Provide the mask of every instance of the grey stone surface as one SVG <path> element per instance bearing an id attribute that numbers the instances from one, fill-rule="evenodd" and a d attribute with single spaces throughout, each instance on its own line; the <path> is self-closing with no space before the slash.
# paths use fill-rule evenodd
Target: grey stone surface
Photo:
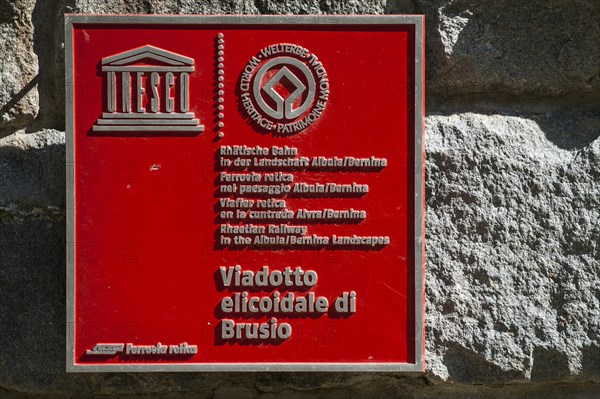
<path id="1" fill-rule="evenodd" d="M 134 14 L 164 14 L 168 13 L 173 14 L 179 13 L 186 14 L 217 14 L 221 13 L 234 14 L 248 14 L 259 13 L 254 1 L 239 1 L 235 0 L 217 1 L 207 1 L 201 2 L 190 0 L 168 0 L 164 1 L 154 0 L 110 0 L 100 2 L 96 0 L 74 0 L 75 12 L 82 13 L 107 13 L 111 14 L 115 13 L 122 14 L 120 18 L 121 22 L 127 18 L 135 18 Z"/>
<path id="2" fill-rule="evenodd" d="M 0 208 L 5 207 L 40 207 L 58 209 L 64 209 L 65 201 L 65 172 L 64 133 L 53 130 L 47 130 L 36 133 L 28 134 L 21 132 L 0 139 Z"/>
<path id="3" fill-rule="evenodd" d="M 63 310 L 65 293 L 64 268 L 58 268 L 65 254 L 64 245 L 65 240 L 64 217 L 61 212 L 45 212 L 39 209 L 0 209 L 0 338 L 3 348 L 0 354 L 0 387 L 5 390 L 21 392 L 33 390 L 40 392 L 57 390 L 55 380 L 60 379 L 62 359 L 58 355 L 57 349 L 64 344 L 65 319 Z"/>
<path id="4" fill-rule="evenodd" d="M 430 115 L 427 119 L 427 289 L 427 334 L 428 370 L 438 376 L 461 382 L 488 382 L 517 379 L 547 380 L 588 373 L 583 366 L 583 351 L 600 346 L 600 161 L 600 119 L 598 113 L 556 111 L 525 115 L 478 114 L 469 112 L 446 115 Z"/>
<path id="5" fill-rule="evenodd" d="M 32 22 L 34 26 L 33 49 L 37 55 L 39 68 L 38 90 L 40 98 L 39 111 L 38 116 L 34 124 L 27 129 L 31 131 L 36 131 L 45 128 L 50 128 L 64 130 L 65 96 L 64 51 L 64 13 L 73 11 L 73 0 L 67 0 L 63 1 L 57 0 L 46 1 L 42 0 L 36 0 L 32 15 Z"/>
<path id="6" fill-rule="evenodd" d="M 428 88 L 429 94 L 447 98 L 467 95 L 514 100 L 514 96 L 535 97 L 547 97 L 570 96 L 574 102 L 582 96 L 598 98 L 600 89 L 600 25 L 597 20 L 600 13 L 600 2 L 593 0 L 530 0 L 525 2 L 515 0 L 493 1 L 461 0 L 446 0 L 424 1 L 419 0 L 417 10 L 427 16 L 427 38 Z"/>
<path id="7" fill-rule="evenodd" d="M 382 14 L 385 10 L 386 2 L 381 0 L 370 0 L 366 1 L 352 0 L 289 0 L 285 1 L 261 0 L 250 1 L 244 0 L 209 1 L 201 2 L 190 0 L 112 0 L 101 2 L 94 0 L 75 0 L 76 11 L 90 13 L 114 13 L 133 14 L 137 13 L 172 14 L 278 14 L 302 15 L 311 14 Z"/>
<path id="8" fill-rule="evenodd" d="M 35 1 L 31 0 L 16 1 L 8 0 L 0 0 L 0 137 L 32 122 L 38 111 L 38 94 L 35 86 L 38 69 L 37 58 L 33 50 L 33 26 L 31 20 L 31 14 Z"/>

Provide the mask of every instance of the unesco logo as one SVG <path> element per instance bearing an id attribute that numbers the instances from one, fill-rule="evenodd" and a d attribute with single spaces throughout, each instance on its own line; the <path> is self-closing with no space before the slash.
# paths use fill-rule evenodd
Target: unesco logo
<path id="1" fill-rule="evenodd" d="M 190 109 L 189 94 L 190 75 L 195 69 L 194 59 L 153 46 L 147 45 L 103 58 L 100 63 L 104 81 L 103 102 L 104 111 L 91 130 L 95 132 L 115 132 L 138 131 L 171 133 L 176 132 L 202 132 L 204 127 Z"/>
<path id="2" fill-rule="evenodd" d="M 299 45 L 282 43 L 265 47 L 248 61 L 243 70 L 239 81 L 240 99 L 242 107 L 250 121 L 262 129 L 278 134 L 283 135 L 298 133 L 317 121 L 325 109 L 329 94 L 329 82 L 326 70 L 317 56 Z"/>

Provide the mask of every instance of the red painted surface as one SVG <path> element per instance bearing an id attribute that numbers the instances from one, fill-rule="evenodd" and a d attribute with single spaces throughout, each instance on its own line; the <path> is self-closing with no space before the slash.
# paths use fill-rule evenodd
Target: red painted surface
<path id="1" fill-rule="evenodd" d="M 414 34 L 411 27 L 341 26 L 332 28 L 294 25 L 288 27 L 75 25 L 73 35 L 74 61 L 75 245 L 75 364 L 233 363 L 415 362 L 414 214 Z M 367 218 L 359 224 L 308 224 L 308 234 L 390 236 L 391 244 L 380 250 L 236 250 L 215 248 L 215 233 L 218 229 L 215 154 L 221 145 L 296 146 L 300 156 L 377 157 L 387 158 L 389 165 L 380 172 L 294 172 L 296 182 L 368 183 L 369 193 L 360 198 L 286 198 L 288 209 L 354 208 L 367 211 Z M 103 81 L 99 66 L 102 58 L 148 44 L 195 59 L 195 70 L 190 75 L 190 109 L 206 128 L 201 134 L 127 133 L 96 134 L 90 130 L 103 111 Z M 318 284 L 310 290 L 333 301 L 342 291 L 357 291 L 357 312 L 349 317 L 277 318 L 293 327 L 292 337 L 278 344 L 225 343 L 215 338 L 219 320 L 218 303 L 230 292 L 218 290 L 214 280 L 220 266 L 239 265 L 254 272 L 267 264 L 272 271 L 297 266 L 318 272 Z M 330 96 L 326 110 L 314 125 L 299 133 L 284 138 L 260 133 L 244 121 L 236 94 L 236 83 L 246 62 L 263 47 L 277 43 L 296 43 L 318 56 L 329 74 Z M 198 345 L 198 354 L 191 357 L 95 357 L 83 355 L 97 343 L 129 343 L 152 346 L 157 343 Z M 225 40 L 224 137 L 216 141 L 215 96 L 215 35 L 223 31 Z M 250 321 L 266 321 L 265 316 Z"/>

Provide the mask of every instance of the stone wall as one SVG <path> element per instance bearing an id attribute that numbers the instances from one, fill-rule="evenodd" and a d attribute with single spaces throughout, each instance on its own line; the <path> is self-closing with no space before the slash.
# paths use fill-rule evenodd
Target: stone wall
<path id="1" fill-rule="evenodd" d="M 600 393 L 600 22 L 600 2 L 593 0 L 428 0 L 257 0 L 251 1 L 147 0 L 0 0 L 0 396 L 60 396 L 104 394 L 184 394 L 194 398 L 257 397 L 414 397 L 591 398 Z M 427 170 L 427 278 L 427 371 L 423 376 L 394 373 L 251 373 L 65 374 L 65 194 L 63 12 L 108 13 L 365 14 L 425 13 L 427 24 L 427 101 L 426 134 Z"/>

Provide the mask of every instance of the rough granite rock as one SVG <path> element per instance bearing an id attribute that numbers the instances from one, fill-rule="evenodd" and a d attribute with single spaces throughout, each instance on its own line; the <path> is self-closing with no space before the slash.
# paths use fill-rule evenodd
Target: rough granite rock
<path id="1" fill-rule="evenodd" d="M 98 13 L 113 13 L 132 14 L 137 13 L 168 14 L 288 14 L 302 15 L 311 14 L 380 14 L 384 12 L 387 3 L 382 0 L 369 1 L 351 0 L 289 0 L 285 1 L 269 0 L 257 0 L 253 1 L 245 0 L 208 1 L 200 2 L 193 0 L 112 0 L 101 2 L 94 0 L 75 0 L 77 12 Z"/>
<path id="2" fill-rule="evenodd" d="M 35 131 L 45 128 L 64 130 L 65 100 L 64 47 L 64 13 L 73 11 L 72 0 L 60 1 L 49 1 L 37 0 L 32 13 L 32 20 L 34 27 L 34 35 L 33 48 L 38 58 L 39 71 L 38 90 L 40 98 L 39 113 L 34 125 L 28 128 L 29 131 Z"/>
<path id="3" fill-rule="evenodd" d="M 467 112 L 447 115 L 429 115 L 426 122 L 427 184 L 427 277 L 426 281 L 428 370 L 435 375 L 459 382 L 490 382 L 515 379 L 558 380 L 573 375 L 598 377 L 598 369 L 584 364 L 598 364 L 582 360 L 588 352 L 598 361 L 600 342 L 600 161 L 600 114 L 591 112 L 547 112 L 530 115 L 479 114 Z"/>
<path id="4" fill-rule="evenodd" d="M 514 96 L 533 97 L 549 97 L 570 96 L 572 101 L 578 101 L 582 96 L 600 98 L 600 25 L 597 20 L 600 13 L 600 2 L 593 0 L 534 0 L 522 1 L 510 0 L 487 2 L 472 0 L 418 0 L 417 12 L 427 14 L 427 64 L 428 94 L 438 96 L 438 100 L 465 95 L 504 100 L 514 100 Z"/>
<path id="5" fill-rule="evenodd" d="M 4 138 L 0 139 L 0 207 L 49 207 L 57 209 L 64 209 L 65 203 L 65 140 L 64 133 L 53 130 L 47 130 L 31 134 L 19 132 Z"/>
<path id="6" fill-rule="evenodd" d="M 10 0 L 0 0 L 0 137 L 12 132 L 32 122 L 38 111 L 38 95 L 36 87 L 38 69 L 36 56 L 33 50 L 33 28 L 31 20 L 31 13 L 34 6 L 35 0 L 14 1 Z"/>

